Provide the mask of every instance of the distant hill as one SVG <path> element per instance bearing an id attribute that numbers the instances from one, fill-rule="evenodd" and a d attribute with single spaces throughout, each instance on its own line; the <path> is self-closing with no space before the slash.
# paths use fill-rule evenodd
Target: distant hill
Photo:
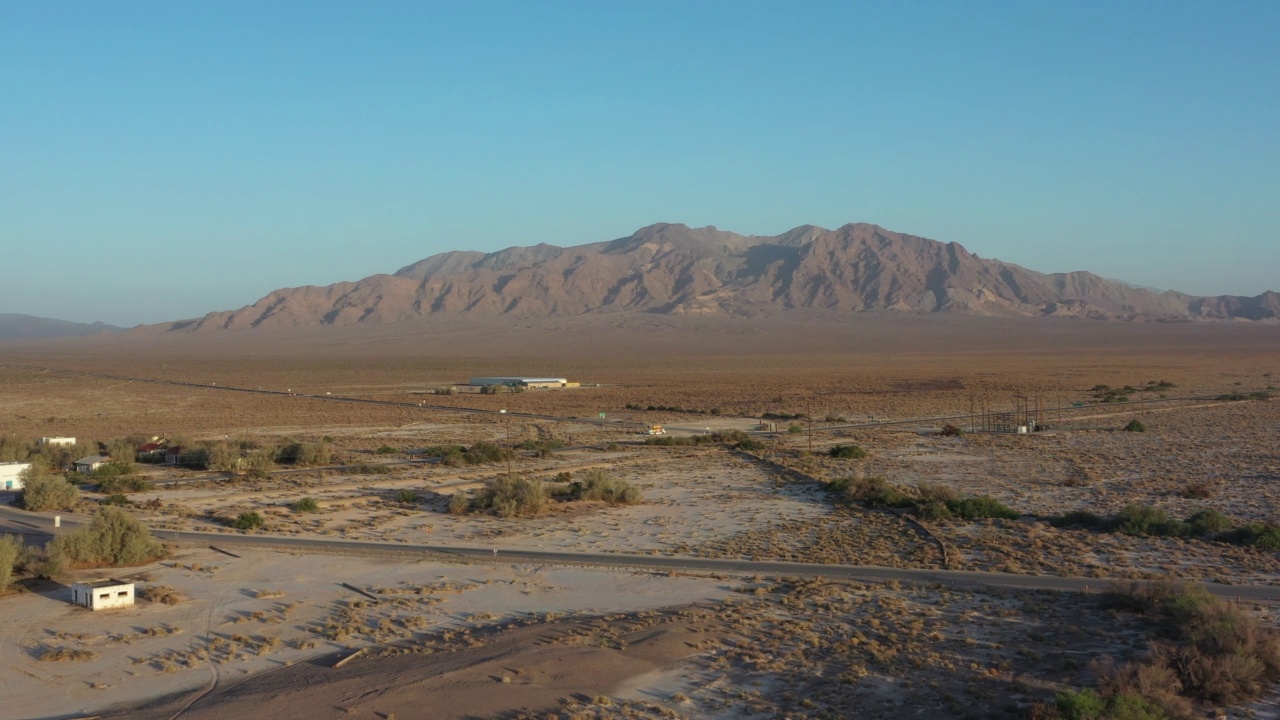
<path id="1" fill-rule="evenodd" d="M 0 341 L 9 340 L 52 338 L 59 337 L 93 335 L 101 333 L 120 333 L 125 329 L 98 322 L 88 324 L 45 318 L 22 314 L 0 313 Z"/>
<path id="2" fill-rule="evenodd" d="M 546 245 L 510 248 L 493 253 L 458 251 L 431 256 L 388 275 L 375 275 L 358 281 L 273 291 L 251 306 L 146 329 L 151 332 L 182 333 L 315 326 L 379 325 L 449 317 L 555 318 L 597 314 L 644 313 L 674 315 L 757 317 L 801 308 L 834 318 L 862 312 L 945 313 L 1002 317 L 1063 317 L 1113 321 L 1174 322 L 1217 320 L 1277 321 L 1280 316 L 1280 295 L 1198 297 L 1175 292 L 1155 292 L 1084 272 L 1044 274 L 970 253 L 960 245 L 897 233 L 870 224 L 849 224 L 835 230 L 806 225 L 777 236 L 745 236 L 712 228 L 692 228 L 677 224 L 655 224 L 624 238 L 573 247 Z"/>

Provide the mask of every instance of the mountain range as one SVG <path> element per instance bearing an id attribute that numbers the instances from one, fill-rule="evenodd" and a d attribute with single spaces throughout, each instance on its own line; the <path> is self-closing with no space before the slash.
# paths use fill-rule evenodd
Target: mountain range
<path id="1" fill-rule="evenodd" d="M 89 323 L 80 323 L 21 314 L 7 313 L 0 313 L 0 341 L 27 339 L 43 339 L 60 337 L 94 335 L 102 333 L 121 333 L 124 329 L 99 322 Z"/>
<path id="2" fill-rule="evenodd" d="M 746 236 L 716 229 L 663 223 L 645 227 L 624 238 L 572 247 L 543 244 L 508 248 L 497 252 L 457 251 L 434 255 L 389 274 L 374 275 L 358 281 L 275 290 L 248 307 L 150 328 L 165 334 L 319 326 L 383 325 L 435 318 L 542 318 L 614 313 L 754 317 L 801 309 L 835 317 L 864 312 L 945 313 L 1005 317 L 1064 317 L 1114 321 L 1173 322 L 1220 320 L 1277 321 L 1280 317 L 1280 294 L 1270 291 L 1254 297 L 1233 296 L 1199 297 L 1171 291 L 1157 292 L 1083 272 L 1043 274 L 997 260 L 983 259 L 959 245 L 893 232 L 871 224 L 851 224 L 832 230 L 806 225 L 776 236 Z"/>

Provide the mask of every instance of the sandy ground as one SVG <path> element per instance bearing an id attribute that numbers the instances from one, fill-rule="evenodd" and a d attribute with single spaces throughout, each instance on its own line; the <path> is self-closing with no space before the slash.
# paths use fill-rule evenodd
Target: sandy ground
<path id="1" fill-rule="evenodd" d="M 5 599 L 0 605 L 0 652 L 10 671 L 0 676 L 0 694 L 7 698 L 5 717 L 31 718 L 94 713 L 181 692 L 224 687 L 261 674 L 355 648 L 372 647 L 445 630 L 461 632 L 490 624 L 560 616 L 598 615 L 717 600 L 730 592 L 724 581 L 697 577 L 671 577 L 593 569 L 534 566 L 437 564 L 336 556 L 306 556 L 269 552 L 243 552 L 238 560 L 207 549 L 187 549 L 158 565 L 116 573 L 147 578 L 139 584 L 169 586 L 189 599 L 178 605 L 142 602 L 130 609 L 94 613 L 70 604 L 70 588 L 60 586 Z M 40 655 L 58 648 L 93 652 L 92 659 L 42 663 Z M 346 582 L 379 598 L 375 602 L 342 586 Z M 638 665 L 635 675 L 652 669 Z"/>

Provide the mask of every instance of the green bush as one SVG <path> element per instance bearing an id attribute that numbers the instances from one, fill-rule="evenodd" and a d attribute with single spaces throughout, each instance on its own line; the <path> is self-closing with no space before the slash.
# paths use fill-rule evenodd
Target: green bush
<path id="1" fill-rule="evenodd" d="M 828 452 L 831 458 L 844 459 L 862 459 L 866 457 L 868 453 L 862 447 L 852 444 L 839 444 L 830 448 Z"/>
<path id="2" fill-rule="evenodd" d="M 31 511 L 67 510 L 74 507 L 79 497 L 79 488 L 63 479 L 52 475 L 42 466 L 34 465 L 21 472 L 23 487 L 18 496 L 19 502 L 24 509 Z"/>
<path id="3" fill-rule="evenodd" d="M 385 444 L 376 449 L 375 454 L 386 455 L 396 454 L 400 451 L 396 448 Z"/>
<path id="4" fill-rule="evenodd" d="M 748 452 L 758 452 L 762 451 L 767 447 L 765 443 L 756 439 L 748 437 L 737 442 L 734 446 L 735 449 Z"/>
<path id="5" fill-rule="evenodd" d="M 1147 428 L 1144 423 L 1137 419 L 1132 419 L 1123 429 L 1128 432 L 1145 432 Z"/>
<path id="6" fill-rule="evenodd" d="M 265 520 L 259 513 L 250 511 L 241 513 L 229 523 L 230 527 L 237 529 L 246 530 L 257 529 L 265 526 Z"/>
<path id="7" fill-rule="evenodd" d="M 967 520 L 994 518 L 1014 519 L 1020 517 L 1018 513 L 992 498 L 984 496 L 977 496 L 954 500 L 946 501 L 946 507 L 951 513 L 960 518 Z"/>
<path id="8" fill-rule="evenodd" d="M 15 535 L 0 536 L 0 591 L 8 588 L 12 581 L 14 569 L 23 547 L 22 539 Z"/>
<path id="9" fill-rule="evenodd" d="M 794 424 L 788 425 L 787 432 L 793 434 L 798 434 L 804 431 L 804 426 L 795 422 Z"/>
<path id="10" fill-rule="evenodd" d="M 959 437 L 963 435 L 963 431 L 960 427 L 953 424 L 946 424 L 941 429 L 940 434 L 945 437 Z"/>
<path id="11" fill-rule="evenodd" d="M 74 564 L 103 565 L 136 565 L 151 561 L 164 555 L 163 548 L 142 523 L 125 511 L 116 507 L 104 506 L 99 508 L 90 525 L 53 539 L 49 545 L 49 554 Z"/>
<path id="12" fill-rule="evenodd" d="M 1078 691 L 1067 691 L 1059 692 L 1055 698 L 1054 705 L 1057 711 L 1064 720 L 1103 720 L 1106 709 L 1106 704 L 1102 697 L 1095 691 L 1091 689 L 1083 689 Z"/>
<path id="13" fill-rule="evenodd" d="M 130 506 L 134 504 L 125 494 L 113 494 L 102 499 L 101 504 L 105 505 L 120 506 Z"/>
<path id="14" fill-rule="evenodd" d="M 1131 504 L 1124 507 L 1116 516 L 1113 521 L 1113 530 L 1124 534 L 1142 536 L 1154 536 L 1175 534 L 1175 527 L 1164 510 L 1154 507 Z"/>
<path id="15" fill-rule="evenodd" d="M 421 501 L 421 497 L 413 490 L 404 489 L 399 491 L 395 497 L 395 501 L 401 504 L 408 505 L 416 505 Z"/>
<path id="16" fill-rule="evenodd" d="M 1224 534 L 1223 539 L 1231 543 L 1252 547 L 1256 547 L 1269 550 L 1280 550 L 1280 527 L 1267 523 L 1251 523 Z"/>
<path id="17" fill-rule="evenodd" d="M 319 511 L 319 506 L 316 499 L 309 497 L 305 497 L 294 503 L 292 507 L 293 511 L 297 513 L 315 513 Z"/>
<path id="18" fill-rule="evenodd" d="M 1213 509 L 1202 509 L 1194 513 L 1185 521 L 1185 525 L 1191 535 L 1199 537 L 1208 536 L 1229 530 L 1233 525 L 1231 519 L 1225 515 Z"/>
<path id="19" fill-rule="evenodd" d="M 332 457 L 332 449 L 329 443 L 322 440 L 317 442 L 289 442 L 284 445 L 275 453 L 270 455 L 273 462 L 292 464 L 298 466 L 317 466 L 330 464 Z M 260 460 L 253 465 L 268 470 L 271 469 Z"/>

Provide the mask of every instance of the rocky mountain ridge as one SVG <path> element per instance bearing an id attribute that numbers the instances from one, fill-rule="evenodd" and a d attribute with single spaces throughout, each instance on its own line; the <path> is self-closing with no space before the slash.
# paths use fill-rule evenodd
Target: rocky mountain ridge
<path id="1" fill-rule="evenodd" d="M 572 247 L 547 245 L 508 248 L 497 252 L 455 251 L 432 256 L 387 275 L 375 275 L 358 281 L 275 290 L 250 306 L 160 326 L 164 333 L 410 322 L 435 317 L 558 317 L 605 313 L 645 313 L 751 317 L 801 309 L 837 316 L 859 312 L 950 313 L 1012 317 L 1067 317 L 1117 321 L 1172 322 L 1219 320 L 1277 321 L 1280 317 L 1280 295 L 1200 297 L 1138 288 L 1087 272 L 1044 274 L 970 253 L 960 245 L 897 233 L 870 224 L 850 224 L 831 231 L 807 224 L 777 236 L 746 236 L 720 230 L 662 223 L 645 227 L 624 238 Z"/>

